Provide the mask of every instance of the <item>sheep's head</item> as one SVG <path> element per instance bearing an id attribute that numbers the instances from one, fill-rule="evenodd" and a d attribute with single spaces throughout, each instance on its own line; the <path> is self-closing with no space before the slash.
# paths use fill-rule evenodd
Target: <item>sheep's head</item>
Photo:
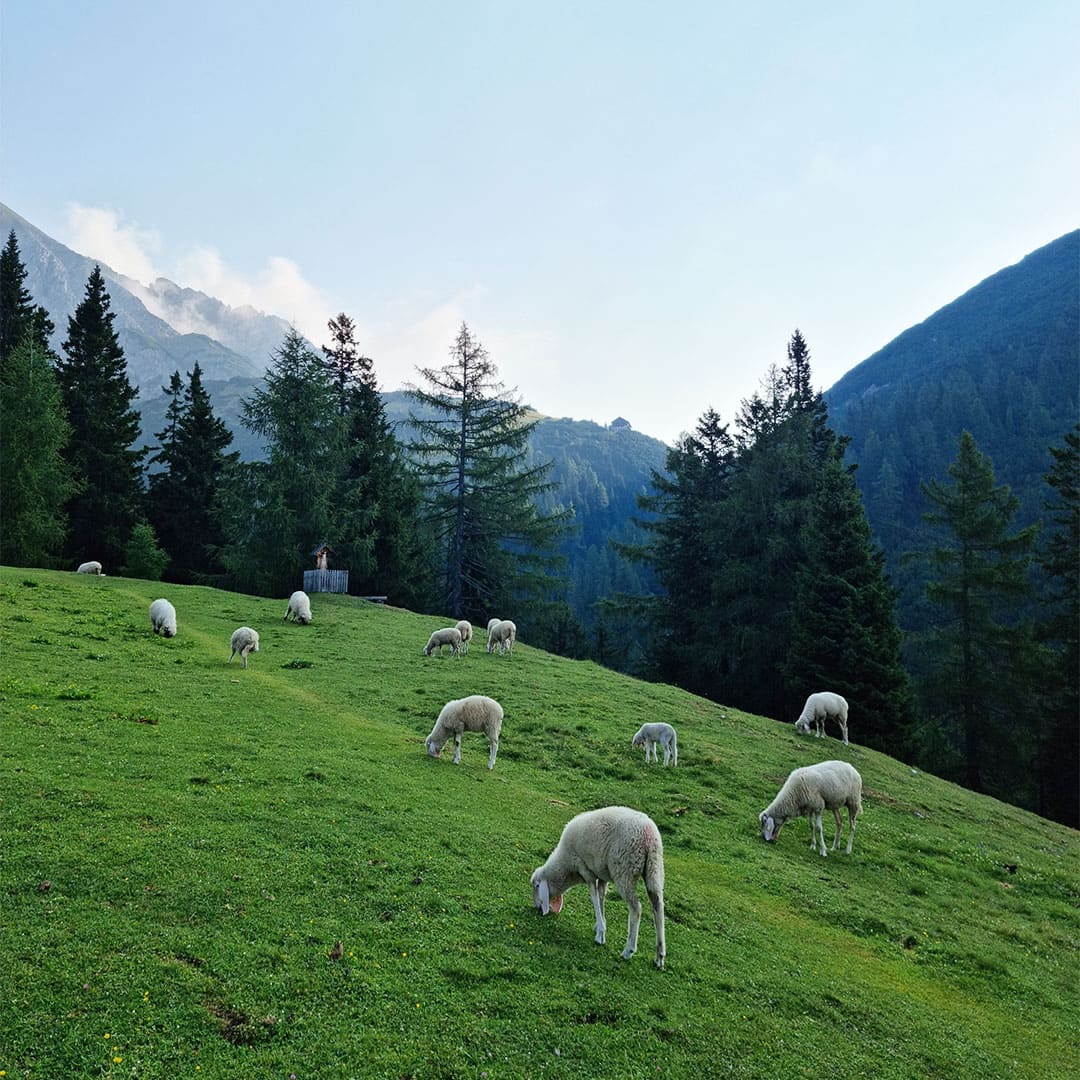
<path id="1" fill-rule="evenodd" d="M 556 914 L 560 913 L 563 903 L 563 898 L 562 894 L 551 895 L 549 883 L 547 879 L 541 875 L 543 867 L 534 872 L 532 879 L 533 905 L 545 915 L 550 911 Z"/>
<path id="2" fill-rule="evenodd" d="M 774 842 L 777 838 L 784 822 L 775 820 L 775 818 L 763 811 L 759 816 L 759 821 L 762 827 L 762 834 L 764 839 L 768 842 Z"/>
<path id="3" fill-rule="evenodd" d="M 175 636 L 176 631 L 168 626 L 162 628 L 161 632 L 164 637 L 169 638 Z"/>
<path id="4" fill-rule="evenodd" d="M 439 757 L 446 740 L 445 737 L 439 742 L 434 736 L 430 736 L 424 741 L 428 755 L 434 757 Z"/>
<path id="5" fill-rule="evenodd" d="M 810 722 L 801 718 L 796 721 L 795 726 L 796 731 L 801 734 L 810 734 Z"/>
<path id="6" fill-rule="evenodd" d="M 310 624 L 312 616 L 309 614 L 302 613 L 297 616 L 297 620 L 300 624 L 305 625 Z"/>

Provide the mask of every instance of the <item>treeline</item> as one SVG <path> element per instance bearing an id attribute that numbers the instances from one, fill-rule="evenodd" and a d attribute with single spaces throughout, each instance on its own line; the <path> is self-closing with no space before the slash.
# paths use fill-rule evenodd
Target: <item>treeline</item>
<path id="1" fill-rule="evenodd" d="M 910 555 L 922 565 L 929 628 L 905 641 L 896 621 L 897 596 L 825 402 L 812 388 L 809 347 L 799 332 L 730 425 L 710 410 L 669 452 L 648 493 L 635 493 L 640 519 L 604 537 L 574 531 L 573 502 L 596 489 L 587 478 L 565 490 L 551 480 L 551 458 L 528 448 L 537 420 L 507 391 L 480 340 L 463 324 L 443 367 L 421 369 L 405 443 L 395 438 L 375 377 L 346 314 L 331 320 L 320 354 L 291 331 L 272 357 L 265 381 L 243 404 L 243 425 L 266 444 L 266 460 L 241 462 L 208 396 L 198 366 L 165 388 L 169 403 L 155 446 L 137 450 L 138 418 L 102 275 L 95 267 L 58 356 L 49 352 L 50 316 L 28 296 L 14 231 L 0 257 L 0 463 L 3 485 L 0 560 L 14 565 L 71 565 L 94 557 L 118 572 L 284 597 L 297 588 L 318 544 L 329 542 L 356 595 L 388 595 L 399 605 L 483 624 L 493 615 L 514 617 L 529 643 L 673 683 L 727 704 L 792 722 L 809 692 L 830 688 L 850 699 L 854 739 L 1074 826 L 1080 823 L 1078 761 L 1078 436 L 1072 431 L 1048 455 L 1046 532 L 1014 526 L 1017 502 L 966 433 L 946 477 L 922 483 L 928 543 Z M 584 544 L 595 581 L 567 580 L 564 552 Z M 596 615 L 589 625 L 576 617 L 570 599 L 595 588 Z M 1033 568 L 1050 584 L 1034 593 Z"/>

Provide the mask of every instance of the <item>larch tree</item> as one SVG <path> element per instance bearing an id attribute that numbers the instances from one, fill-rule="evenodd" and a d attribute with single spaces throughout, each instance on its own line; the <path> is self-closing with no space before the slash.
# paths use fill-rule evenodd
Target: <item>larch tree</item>
<path id="1" fill-rule="evenodd" d="M 84 298 L 69 319 L 67 337 L 63 344 L 64 356 L 56 366 L 72 434 L 65 453 L 80 489 L 66 505 L 70 523 L 67 550 L 72 559 L 94 558 L 114 568 L 122 564 L 132 527 L 142 518 L 142 462 L 147 450 L 133 448 L 140 434 L 139 412 L 132 406 L 137 392 L 128 380 L 126 361 L 113 324 L 115 316 L 100 268 L 95 266 L 87 282 Z"/>
<path id="2" fill-rule="evenodd" d="M 446 614 L 482 623 L 493 610 L 508 611 L 531 601 L 540 603 L 556 583 L 554 570 L 559 560 L 553 551 L 570 515 L 559 508 L 544 515 L 537 507 L 537 497 L 553 488 L 548 479 L 551 462 L 526 465 L 528 438 L 537 422 L 498 380 L 497 368 L 480 342 L 463 323 L 444 367 L 419 369 L 427 388 L 409 387 L 410 393 L 419 410 L 409 417 L 416 435 L 409 447 L 418 462 L 425 495 L 424 518 L 437 558 L 433 571 L 432 606 Z"/>

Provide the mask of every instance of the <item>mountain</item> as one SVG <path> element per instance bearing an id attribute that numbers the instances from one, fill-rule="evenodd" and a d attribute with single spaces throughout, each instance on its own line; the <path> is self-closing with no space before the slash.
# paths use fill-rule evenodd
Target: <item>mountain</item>
<path id="1" fill-rule="evenodd" d="M 926 549 L 930 535 L 921 517 L 928 508 L 919 488 L 920 481 L 932 478 L 947 479 L 948 466 L 956 459 L 961 432 L 968 429 L 993 463 L 997 482 L 1008 484 L 1021 503 L 1016 525 L 1039 521 L 1048 491 L 1043 479 L 1051 463 L 1048 446 L 1059 445 L 1080 416 L 1080 233 L 1080 229 L 1057 239 L 988 278 L 897 338 L 846 374 L 825 395 L 833 428 L 851 438 L 847 457 L 858 465 L 856 474 L 872 528 L 886 552 L 893 575 L 906 592 L 901 601 L 902 621 L 910 627 L 921 589 L 917 573 L 901 566 L 903 552 Z"/>
<path id="2" fill-rule="evenodd" d="M 147 287 L 119 273 L 97 260 L 80 255 L 42 232 L 9 208 L 0 203 L 0 235 L 5 240 L 14 229 L 27 273 L 26 285 L 36 303 L 47 308 L 56 327 L 52 343 L 58 353 L 67 334 L 68 320 L 84 297 L 85 284 L 95 264 L 100 265 L 116 316 L 114 324 L 127 361 L 129 379 L 143 397 L 155 397 L 174 371 L 186 373 L 198 362 L 207 381 L 224 381 L 239 377 L 260 378 L 272 348 L 281 343 L 289 324 L 277 317 L 264 315 L 249 308 L 232 309 L 213 298 L 160 278 Z"/>

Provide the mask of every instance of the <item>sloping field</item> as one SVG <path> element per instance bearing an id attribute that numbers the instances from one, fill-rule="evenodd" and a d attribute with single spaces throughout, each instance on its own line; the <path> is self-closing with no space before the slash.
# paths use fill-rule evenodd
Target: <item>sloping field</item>
<path id="1" fill-rule="evenodd" d="M 785 725 L 518 645 L 512 658 L 485 655 L 482 629 L 468 657 L 422 657 L 422 645 L 442 621 L 345 597 L 315 596 L 310 627 L 282 623 L 286 602 L 126 579 L 7 568 L 0 573 L 0 1069 L 7 1077 L 683 1077 L 1069 1077 L 1080 1075 L 1080 835 L 860 747 L 858 702 L 852 702 L 852 746 L 798 736 Z M 588 890 L 573 888 L 559 917 L 532 911 L 528 880 L 574 812 L 617 802 L 649 812 L 665 837 L 668 969 L 652 967 L 653 933 L 647 901 L 637 957 L 622 962 L 626 907 L 611 891 L 607 946 L 594 945 Z M 812 854 L 806 822 L 790 823 L 774 846 L 761 841 L 756 818 L 793 767 L 830 757 L 849 759 L 864 776 L 864 808 L 852 856 Z M 497 697 L 507 713 L 496 768 L 489 773 L 483 736 L 465 736 L 460 766 L 426 757 L 422 743 L 444 701 L 476 692 Z M 679 728 L 679 768 L 647 767 L 629 739 L 644 720 L 667 719 Z M 246 670 L 226 663 L 230 632 L 244 623 L 260 630 L 262 646 Z M 146 609 L 161 594 L 177 606 L 180 634 L 170 641 L 152 636 Z"/>

